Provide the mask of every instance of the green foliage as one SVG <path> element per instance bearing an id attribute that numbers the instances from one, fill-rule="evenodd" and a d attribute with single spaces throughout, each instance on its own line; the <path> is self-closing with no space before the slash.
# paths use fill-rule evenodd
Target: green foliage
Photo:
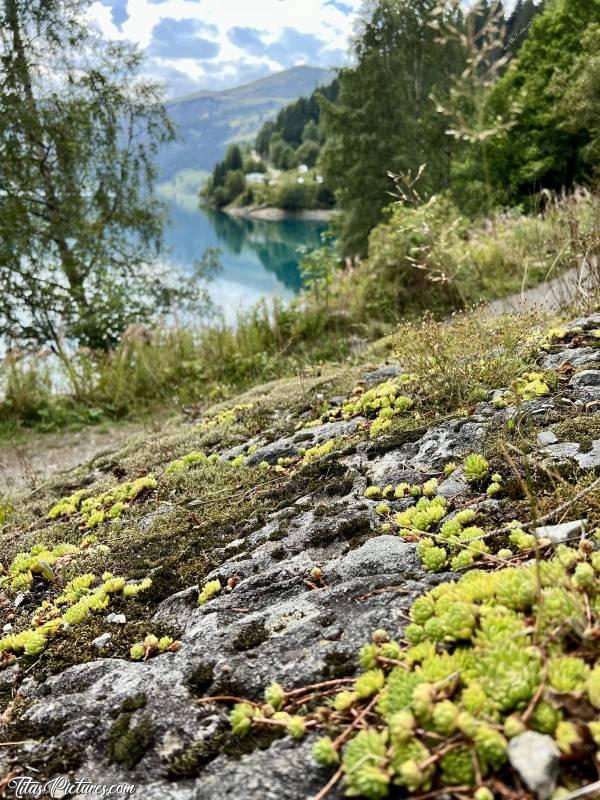
<path id="1" fill-rule="evenodd" d="M 585 744 L 585 727 L 598 746 L 600 726 L 588 709 L 600 707 L 600 667 L 595 666 L 599 648 L 587 637 L 586 628 L 563 611 L 562 625 L 545 626 L 545 608 L 558 587 L 573 607 L 586 592 L 591 626 L 596 626 L 600 576 L 584 589 L 574 579 L 576 567 L 590 562 L 586 547 L 576 551 L 564 547 L 539 572 L 534 564 L 490 572 L 470 571 L 459 581 L 440 584 L 414 602 L 410 611 L 413 627 L 426 626 L 420 644 L 407 647 L 391 641 L 384 631 L 361 649 L 361 663 L 366 670 L 355 680 L 354 692 L 343 689 L 330 702 L 335 710 L 335 728 L 324 709 L 304 710 L 306 724 L 321 727 L 325 718 L 328 736 L 317 739 L 312 749 L 316 762 L 334 768 L 341 761 L 346 796 L 379 799 L 394 793 L 394 786 L 404 786 L 410 794 L 467 785 L 478 800 L 489 800 L 495 775 L 507 783 L 508 739 L 530 728 L 552 735 L 561 751 L 570 756 Z M 265 723 L 251 706 L 237 705 L 232 714 L 232 727 L 242 734 Z M 357 731 L 351 723 L 369 703 L 369 726 Z M 285 712 L 286 694 L 278 684 L 277 698 Z M 594 774 L 592 748 L 584 768 Z M 330 738 L 338 728 L 348 733 L 337 739 Z M 394 663 L 389 663 L 390 644 L 396 649 Z M 518 585 L 532 589 L 515 593 Z M 547 653 L 547 681 L 544 664 Z M 585 704 L 585 715 L 578 714 Z"/>
<path id="2" fill-rule="evenodd" d="M 304 164 L 310 168 L 315 166 L 320 152 L 319 144 L 312 140 L 308 140 L 301 145 L 296 152 L 296 159 L 299 164 Z"/>
<path id="3" fill-rule="evenodd" d="M 518 211 L 490 213 L 486 218 L 469 219 L 461 215 L 447 193 L 435 196 L 425 203 L 391 205 L 381 223 L 370 234 L 367 258 L 351 271 L 340 274 L 333 290 L 353 318 L 365 322 L 376 319 L 394 323 L 402 316 L 410 318 L 428 312 L 438 315 L 485 300 L 493 300 L 535 285 L 580 264 L 586 253 L 597 250 L 598 230 L 598 200 L 583 191 L 571 196 L 548 199 L 544 215 L 528 216 Z"/>
<path id="4" fill-rule="evenodd" d="M 296 180 L 284 182 L 277 190 L 276 201 L 277 207 L 281 208 L 285 210 L 295 211 L 307 208 L 316 207 L 313 204 L 311 189 L 309 185 L 305 183 L 300 184 Z"/>
<path id="5" fill-rule="evenodd" d="M 51 430 L 90 425 L 104 419 L 138 418 L 176 408 L 228 397 L 246 387 L 297 372 L 317 362 L 342 359 L 349 353 L 351 321 L 333 308 L 324 307 L 317 291 L 291 305 L 282 301 L 263 302 L 239 314 L 234 325 L 221 321 L 195 330 L 170 328 L 147 329 L 142 327 L 123 339 L 115 351 L 108 353 L 78 352 L 64 362 L 48 364 L 46 359 L 33 357 L 0 363 L 0 387 L 5 392 L 0 402 L 0 414 L 9 433 L 20 426 Z"/>
<path id="6" fill-rule="evenodd" d="M 444 120 L 436 113 L 431 93 L 446 94 L 448 70 L 460 69 L 460 51 L 455 47 L 440 48 L 436 42 L 436 33 L 429 23 L 433 22 L 436 3 L 432 0 L 383 0 L 365 7 L 361 22 L 361 35 L 354 40 L 353 48 L 356 67 L 342 69 L 339 75 L 340 93 L 336 104 L 321 101 L 326 142 L 321 155 L 320 164 L 328 184 L 334 190 L 338 207 L 343 213 L 339 230 L 340 245 L 343 255 L 365 255 L 369 232 L 383 220 L 383 208 L 389 203 L 390 183 L 387 172 L 416 172 L 420 165 L 427 163 L 423 188 L 426 196 L 448 186 L 450 144 L 444 133 Z"/>
<path id="7" fill-rule="evenodd" d="M 128 325 L 137 322 L 156 323 L 176 302 L 180 307 L 204 305 L 204 295 L 188 280 L 173 281 L 173 275 L 156 261 L 164 222 L 162 208 L 152 194 L 155 172 L 153 160 L 159 148 L 172 139 L 173 131 L 164 108 L 160 87 L 141 78 L 142 54 L 125 42 L 105 42 L 89 24 L 81 0 L 68 3 L 9 2 L 2 5 L 1 24 L 9 34 L 1 42 L 4 79 L 0 93 L 0 182 L 4 190 L 0 223 L 0 274 L 3 290 L 0 306 L 0 335 L 31 347 L 51 347 L 54 353 L 66 358 L 65 340 L 108 351 Z M 60 91 L 48 91 L 47 76 L 62 75 Z"/>
<path id="8" fill-rule="evenodd" d="M 317 88 L 308 98 L 302 97 L 280 110 L 275 120 L 266 122 L 257 135 L 255 146 L 258 153 L 265 158 L 269 155 L 269 147 L 273 139 L 282 141 L 290 146 L 293 150 L 297 150 L 304 143 L 309 142 L 318 144 L 324 136 L 319 125 L 320 117 L 320 109 L 319 98 L 324 97 L 335 103 L 339 89 L 339 82 L 335 79 L 330 85 Z"/>
<path id="9" fill-rule="evenodd" d="M 408 323 L 401 325 L 394 337 L 395 352 L 398 359 L 413 377 L 413 384 L 423 398 L 423 404 L 438 409 L 461 409 L 486 399 L 492 390 L 511 383 L 533 359 L 538 321 L 535 316 L 506 316 L 490 319 L 477 312 L 454 316 L 450 323 L 437 322 L 428 317 L 419 325 Z"/>
<path id="10" fill-rule="evenodd" d="M 522 199 L 540 187 L 559 190 L 585 178 L 585 162 L 590 152 L 583 149 L 594 139 L 597 121 L 597 100 L 592 120 L 589 114 L 589 87 L 595 67 L 587 58 L 594 41 L 593 25 L 598 22 L 597 4 L 588 0 L 558 0 L 546 4 L 542 14 L 536 17 L 516 58 L 492 90 L 489 100 L 489 118 L 502 115 L 511 104 L 519 105 L 520 112 L 509 136 L 493 143 L 490 154 L 490 173 L 494 188 L 501 199 L 512 201 Z M 571 116 L 574 108 L 579 109 L 575 117 Z M 585 38 L 587 29 L 593 31 Z"/>
<path id="11" fill-rule="evenodd" d="M 578 154 L 588 170 L 592 169 L 592 177 L 596 177 L 600 156 L 600 130 L 598 97 L 600 90 L 600 24 L 594 22 L 584 31 L 580 45 L 580 51 L 567 74 L 556 71 L 551 88 L 559 98 L 560 127 L 568 133 L 587 141 L 580 150 Z"/>

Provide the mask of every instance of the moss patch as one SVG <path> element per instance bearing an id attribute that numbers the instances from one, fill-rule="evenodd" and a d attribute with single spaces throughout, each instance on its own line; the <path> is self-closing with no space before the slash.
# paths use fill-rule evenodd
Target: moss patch
<path id="1" fill-rule="evenodd" d="M 145 698 L 139 694 L 127 700 L 122 704 L 120 713 L 109 729 L 109 737 L 107 747 L 107 755 L 110 762 L 119 764 L 128 769 L 133 769 L 153 743 L 154 735 L 152 726 L 148 718 L 144 716 L 134 722 L 133 717 L 136 711 L 145 706 Z"/>

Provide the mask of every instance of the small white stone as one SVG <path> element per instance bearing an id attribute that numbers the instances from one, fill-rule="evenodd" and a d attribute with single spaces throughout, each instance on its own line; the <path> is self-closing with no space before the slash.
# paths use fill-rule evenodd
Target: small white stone
<path id="1" fill-rule="evenodd" d="M 549 430 L 538 433 L 537 438 L 537 444 L 541 447 L 543 447 L 554 444 L 558 441 L 557 437 L 552 431 Z"/>
<path id="2" fill-rule="evenodd" d="M 540 800 L 548 800 L 552 795 L 556 787 L 556 782 L 559 770 L 560 752 L 554 741 L 550 736 L 531 731 L 527 731 L 510 740 L 508 750 L 509 761 L 513 767 L 519 774 L 528 788 L 535 792 Z"/>
<path id="3" fill-rule="evenodd" d="M 107 615 L 106 620 L 108 623 L 119 624 L 125 624 L 127 620 L 124 614 L 119 614 L 111 613 Z"/>
<path id="4" fill-rule="evenodd" d="M 539 539 L 544 538 L 548 539 L 555 545 L 564 543 L 578 534 L 584 531 L 585 520 L 575 520 L 577 521 L 568 522 L 555 525 L 539 527 L 535 529 L 535 534 Z"/>
<path id="5" fill-rule="evenodd" d="M 93 640 L 92 644 L 99 649 L 104 648 L 108 643 L 112 637 L 111 633 L 106 632 Z"/>

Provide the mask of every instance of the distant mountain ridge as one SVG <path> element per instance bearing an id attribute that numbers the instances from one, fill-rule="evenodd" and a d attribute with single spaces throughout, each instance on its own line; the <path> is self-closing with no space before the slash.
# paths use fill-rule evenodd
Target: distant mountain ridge
<path id="1" fill-rule="evenodd" d="M 252 141 L 266 120 L 272 118 L 284 106 L 300 97 L 309 95 L 319 86 L 328 84 L 336 76 L 333 70 L 307 66 L 299 66 L 266 77 L 242 86 L 219 92 L 203 91 L 167 102 L 167 111 L 177 130 L 177 140 L 164 148 L 158 157 L 159 180 L 163 182 L 173 181 L 181 171 L 209 172 L 217 161 L 223 158 L 228 144 L 234 141 Z"/>

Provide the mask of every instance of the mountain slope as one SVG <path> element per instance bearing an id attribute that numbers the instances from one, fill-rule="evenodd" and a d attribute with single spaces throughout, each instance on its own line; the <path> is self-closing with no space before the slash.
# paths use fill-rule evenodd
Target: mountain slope
<path id="1" fill-rule="evenodd" d="M 281 107 L 300 97 L 311 94 L 317 86 L 326 84 L 334 78 L 334 71 L 313 67 L 299 66 L 230 90 L 219 92 L 200 92 L 168 103 L 167 110 L 178 131 L 178 140 L 164 148 L 158 159 L 161 181 L 172 181 L 180 171 L 191 170 L 204 172 L 211 170 L 216 162 L 223 157 L 228 143 L 232 141 L 252 140 L 266 119 L 273 117 Z"/>

